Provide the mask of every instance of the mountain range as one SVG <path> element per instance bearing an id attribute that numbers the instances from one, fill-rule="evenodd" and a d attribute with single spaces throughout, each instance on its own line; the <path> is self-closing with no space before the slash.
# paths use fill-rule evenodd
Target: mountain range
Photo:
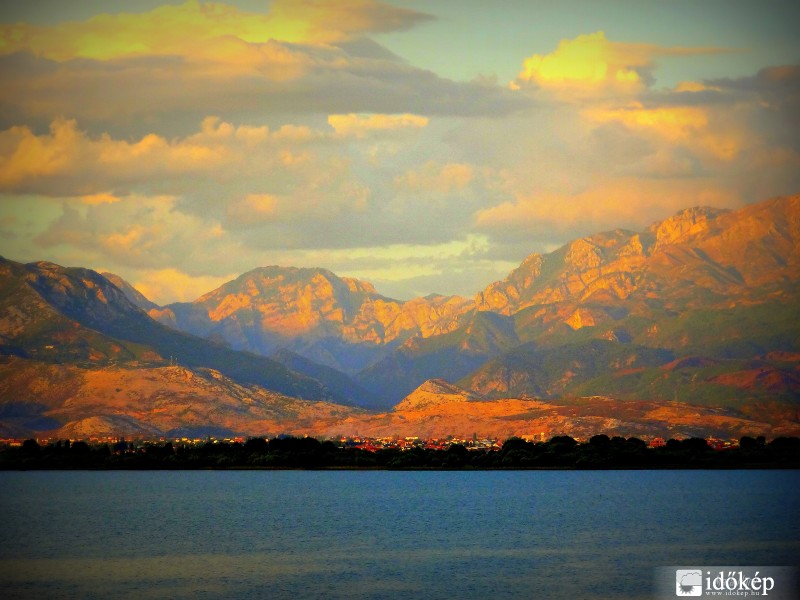
<path id="1" fill-rule="evenodd" d="M 402 302 L 380 295 L 370 283 L 318 269 L 268 266 L 248 272 L 191 302 L 157 306 L 117 275 L 39 262 L 26 265 L 2 258 L 0 268 L 0 435 L 29 435 L 47 432 L 68 436 L 113 430 L 150 435 L 192 429 L 255 433 L 300 432 L 309 433 L 428 432 L 448 433 L 529 433 L 531 428 L 554 432 L 590 433 L 595 428 L 669 434 L 672 426 L 723 433 L 800 431 L 800 196 L 770 199 L 735 210 L 689 208 L 640 232 L 617 229 L 574 240 L 551 253 L 530 255 L 502 281 L 494 282 L 471 298 L 434 295 Z M 609 422 L 610 406 L 626 419 Z"/>

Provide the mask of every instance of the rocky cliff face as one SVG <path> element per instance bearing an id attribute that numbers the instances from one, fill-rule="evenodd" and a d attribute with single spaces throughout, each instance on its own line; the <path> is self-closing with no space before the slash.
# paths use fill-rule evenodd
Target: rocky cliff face
<path id="1" fill-rule="evenodd" d="M 401 302 L 379 295 L 371 284 L 350 278 L 341 278 L 324 269 L 304 269 L 276 267 L 272 266 L 253 270 L 188 304 L 175 304 L 149 313 L 156 319 L 185 331 L 207 337 L 217 336 L 235 348 L 268 354 L 283 346 L 297 349 L 312 342 L 332 338 L 351 345 L 382 346 L 400 342 L 413 336 L 427 337 L 448 332 L 456 327 L 457 317 L 473 305 L 470 300 L 454 296 L 432 296 Z"/>
<path id="2" fill-rule="evenodd" d="M 629 299 L 633 302 L 654 298 L 666 301 L 681 299 L 705 303 L 709 301 L 708 293 L 721 297 L 751 300 L 763 293 L 763 287 L 797 279 L 800 268 L 800 196 L 770 200 L 735 211 L 700 208 L 687 209 L 639 233 L 621 230 L 598 234 L 574 241 L 547 255 L 532 254 L 504 280 L 493 283 L 475 297 L 477 309 L 512 314 L 533 305 L 572 304 L 618 304 Z M 573 307 L 569 312 L 570 326 L 577 324 Z"/>
<path id="3" fill-rule="evenodd" d="M 513 314 L 529 306 L 604 298 L 624 300 L 637 288 L 646 258 L 651 236 L 622 230 L 595 235 L 574 241 L 547 255 L 532 254 L 504 280 L 492 284 L 475 297 L 477 308 L 507 314 Z"/>

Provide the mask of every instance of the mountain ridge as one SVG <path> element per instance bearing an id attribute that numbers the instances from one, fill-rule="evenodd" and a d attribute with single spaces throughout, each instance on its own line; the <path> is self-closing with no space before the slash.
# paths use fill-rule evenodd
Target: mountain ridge
<path id="1" fill-rule="evenodd" d="M 119 277 L 45 262 L 22 264 L 0 259 L 0 353 L 5 361 L 30 361 L 48 373 L 38 384 L 78 395 L 79 384 L 65 382 L 46 365 L 101 372 L 113 380 L 116 367 L 158 378 L 153 368 L 168 368 L 174 356 L 201 382 L 209 368 L 239 386 L 256 386 L 281 398 L 335 400 L 388 412 L 367 416 L 350 407 L 324 409 L 343 420 L 303 420 L 302 413 L 323 415 L 305 403 L 294 420 L 313 431 L 406 431 L 412 425 L 435 432 L 448 425 L 473 428 L 484 416 L 498 432 L 506 422 L 523 432 L 526 420 L 502 411 L 534 411 L 537 421 L 565 428 L 571 411 L 563 405 L 581 398 L 607 398 L 586 423 L 612 425 L 603 406 L 627 411 L 639 403 L 668 426 L 670 419 L 700 427 L 685 411 L 692 410 L 718 424 L 718 430 L 795 431 L 800 414 L 800 196 L 770 199 L 735 210 L 690 207 L 641 231 L 617 229 L 575 239 L 548 254 L 532 253 L 502 280 L 491 283 L 473 298 L 433 295 L 402 302 L 380 295 L 370 283 L 338 276 L 325 269 L 262 267 L 248 272 L 189 303 L 154 306 Z M 14 390 L 7 385 L 0 401 L 0 420 L 7 431 L 22 431 L 26 423 L 53 430 L 56 407 L 39 406 L 32 395 L 25 406 L 11 402 Z M 84 414 L 72 431 L 146 423 L 127 404 L 123 415 Z M 560 407 L 559 419 L 548 421 L 532 401 Z M 191 427 L 226 425 L 209 410 L 206 425 L 191 419 Z M 244 391 L 235 398 L 233 411 L 247 411 Z M 627 421 L 647 429 L 647 423 L 633 418 Z M 5 370 L 3 385 L 15 379 Z M 192 410 L 168 405 L 163 410 Z"/>
<path id="2" fill-rule="evenodd" d="M 797 351 L 797 327 L 791 323 L 791 307 L 797 305 L 800 264 L 800 195 L 765 200 L 736 210 L 701 207 L 687 208 L 640 231 L 617 229 L 578 238 L 547 254 L 532 253 L 504 279 L 490 284 L 470 301 L 456 297 L 431 296 L 406 301 L 403 306 L 432 311 L 431 301 L 446 307 L 433 317 L 434 327 L 407 326 L 402 336 L 350 342 L 345 321 L 359 315 L 364 330 L 386 331 L 380 319 L 370 322 L 362 300 L 368 296 L 370 309 L 392 300 L 378 294 L 370 283 L 340 278 L 339 289 L 356 290 L 365 297 L 343 301 L 320 292 L 315 295 L 329 301 L 327 314 L 313 316 L 319 322 L 332 315 L 350 315 L 317 331 L 317 339 L 273 337 L 270 343 L 320 364 L 346 372 L 373 395 L 373 408 L 390 408 L 427 379 L 441 377 L 456 382 L 520 345 L 532 343 L 539 347 L 582 344 L 593 338 L 671 351 L 676 356 L 691 354 L 745 359 L 770 350 Z M 238 283 L 252 283 L 252 274 L 267 273 L 274 277 L 291 274 L 310 290 L 314 277 L 336 278 L 328 270 L 273 267 L 253 270 L 197 299 L 232 316 L 243 301 L 230 294 Z M 241 318 L 232 326 L 240 338 L 256 339 L 263 334 L 258 325 Z M 532 384 L 524 393 L 549 395 L 560 387 L 551 382 L 545 388 Z M 226 336 L 218 329 L 199 332 L 219 341 Z M 292 315 L 298 295 L 288 300 L 281 309 Z M 720 396 L 708 386 L 700 395 Z M 507 376 L 532 381 L 529 376 L 522 374 Z M 600 394 L 599 381 L 588 389 Z M 229 326 L 225 320 L 212 327 Z M 704 324 L 714 322 L 717 332 Z"/>
<path id="3" fill-rule="evenodd" d="M 208 341 L 166 327 L 156 322 L 130 301 L 123 291 L 100 274 L 88 269 L 63 267 L 47 262 L 22 264 L 0 258 L 0 281 L 5 292 L 0 297 L 0 346 L 2 353 L 54 363 L 75 361 L 91 364 L 126 362 L 165 364 L 174 357 L 186 366 L 211 367 L 246 383 L 264 385 L 292 396 L 322 399 L 330 397 L 323 386 L 314 380 L 291 372 L 283 366 L 265 357 L 236 352 Z"/>
<path id="4" fill-rule="evenodd" d="M 372 284 L 352 278 L 342 278 L 325 269 L 270 266 L 253 269 L 188 303 L 174 303 L 150 312 L 152 317 L 172 327 L 204 337 L 215 336 L 226 341 L 232 348 L 248 350 L 267 355 L 283 347 L 316 361 L 349 372 L 364 368 L 359 347 L 394 347 L 417 333 L 426 336 L 445 331 L 451 326 L 449 317 L 461 313 L 460 309 L 471 301 L 455 296 L 430 296 L 402 302 L 378 294 Z M 337 351 L 346 357 L 335 361 L 325 349 L 331 338 L 342 342 Z M 352 346 L 354 351 L 348 352 L 348 346 Z"/>

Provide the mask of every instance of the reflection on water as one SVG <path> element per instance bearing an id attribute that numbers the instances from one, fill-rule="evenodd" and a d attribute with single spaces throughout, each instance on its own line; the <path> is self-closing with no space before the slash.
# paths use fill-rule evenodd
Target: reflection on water
<path id="1" fill-rule="evenodd" d="M 800 473 L 783 471 L 459 472 L 372 472 L 206 471 L 202 472 L 64 472 L 0 473 L 0 586 L 4 598 L 100 598 L 377 598 L 400 595 L 471 598 L 651 598 L 654 567 L 693 564 L 789 565 L 800 555 Z"/>

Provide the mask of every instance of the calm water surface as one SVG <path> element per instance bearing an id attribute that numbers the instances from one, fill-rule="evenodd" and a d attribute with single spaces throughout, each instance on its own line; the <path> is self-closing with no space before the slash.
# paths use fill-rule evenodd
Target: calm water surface
<path id="1" fill-rule="evenodd" d="M 800 554 L 800 472 L 792 471 L 525 471 L 502 472 L 270 471 L 109 472 L 0 472 L 0 595 L 4 598 L 355 598 L 651 598 L 655 567 L 675 565 L 797 565 Z"/>

